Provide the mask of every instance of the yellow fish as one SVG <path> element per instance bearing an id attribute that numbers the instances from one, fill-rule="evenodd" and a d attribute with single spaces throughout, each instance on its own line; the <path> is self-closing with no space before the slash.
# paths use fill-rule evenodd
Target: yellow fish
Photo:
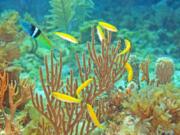
<path id="1" fill-rule="evenodd" d="M 76 38 L 69 34 L 61 32 L 54 32 L 54 34 L 55 34 L 61 38 L 75 44 L 78 44 L 78 40 Z"/>
<path id="2" fill-rule="evenodd" d="M 58 92 L 52 92 L 52 94 L 55 98 L 64 102 L 71 103 L 80 103 L 81 101 L 81 100 L 68 95 L 62 94 Z"/>
<path id="3" fill-rule="evenodd" d="M 105 36 L 103 31 L 101 27 L 99 25 L 95 28 L 97 28 L 97 33 L 100 41 L 103 42 L 101 41 L 105 40 Z"/>
<path id="4" fill-rule="evenodd" d="M 126 63 L 125 66 L 126 71 L 127 69 L 128 75 L 128 82 L 132 81 L 133 77 L 133 69 L 129 63 Z"/>
<path id="5" fill-rule="evenodd" d="M 76 95 L 78 96 L 79 99 L 79 95 L 82 90 L 90 84 L 93 80 L 94 79 L 89 79 L 87 80 L 78 87 L 76 91 Z"/>
<path id="6" fill-rule="evenodd" d="M 98 23 L 102 28 L 103 28 L 109 31 L 113 32 L 117 32 L 118 30 L 116 27 L 111 24 L 101 21 Z"/>
<path id="7" fill-rule="evenodd" d="M 129 40 L 125 39 L 125 46 L 126 46 L 124 50 L 122 52 L 121 51 L 119 55 L 122 55 L 130 51 L 131 47 L 131 44 Z"/>
<path id="8" fill-rule="evenodd" d="M 86 104 L 89 115 L 95 126 L 97 126 L 99 128 L 104 128 L 100 123 L 98 120 L 96 115 L 91 105 L 90 104 Z"/>

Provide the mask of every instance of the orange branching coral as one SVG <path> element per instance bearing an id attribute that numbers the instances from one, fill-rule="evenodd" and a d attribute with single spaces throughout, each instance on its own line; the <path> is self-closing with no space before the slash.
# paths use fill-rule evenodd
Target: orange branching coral
<path id="1" fill-rule="evenodd" d="M 33 85 L 31 84 L 26 80 L 25 80 L 18 84 L 19 85 L 18 87 L 16 82 L 14 83 L 9 81 L 9 74 L 5 72 L 1 72 L 0 75 L 0 108 L 3 114 L 5 121 L 5 127 L 4 129 L 6 134 L 9 135 L 14 135 L 19 133 L 19 131 L 16 127 L 13 122 L 15 113 L 18 107 L 26 103 L 26 101 L 30 99 L 31 98 L 30 93 L 30 89 L 33 89 Z M 10 113 L 5 112 L 5 109 L 9 107 Z M 5 99 L 5 92 L 8 92 L 8 96 L 6 98 L 8 99 Z M 4 103 L 4 102 L 9 102 L 5 104 Z"/>
<path id="2" fill-rule="evenodd" d="M 99 120 L 103 122 L 103 114 L 105 114 L 106 109 L 104 109 L 105 106 L 101 100 L 96 100 L 96 97 L 101 95 L 103 92 L 107 92 L 113 87 L 115 82 L 120 79 L 123 74 L 125 69 L 124 66 L 128 59 L 129 53 L 123 56 L 119 57 L 121 63 L 116 63 L 114 62 L 119 52 L 118 52 L 120 48 L 120 44 L 117 45 L 117 47 L 110 46 L 110 32 L 108 40 L 102 43 L 102 49 L 100 54 L 97 53 L 95 49 L 94 33 L 92 30 L 92 44 L 88 43 L 88 49 L 90 54 L 90 58 L 86 58 L 85 54 L 83 54 L 82 59 L 82 64 L 77 54 L 76 59 L 78 66 L 80 79 L 81 83 L 83 83 L 90 78 L 93 78 L 93 82 L 88 85 L 88 87 L 84 88 L 80 95 L 84 99 L 80 104 L 76 104 L 66 103 L 59 101 L 52 96 L 51 97 L 52 92 L 59 92 L 76 98 L 76 91 L 78 87 L 78 80 L 74 76 L 72 69 L 70 72 L 70 77 L 67 77 L 66 81 L 67 82 L 63 84 L 61 77 L 62 67 L 62 58 L 61 54 L 58 63 L 54 63 L 53 57 L 53 53 L 51 53 L 50 61 L 50 65 L 48 65 L 48 59 L 49 58 L 45 57 L 45 69 L 46 73 L 44 78 L 43 70 L 44 69 L 40 68 L 40 78 L 42 86 L 45 96 L 46 102 L 43 101 L 42 95 L 35 94 L 31 93 L 32 95 L 32 101 L 35 108 L 51 123 L 54 128 L 54 134 L 57 135 L 61 134 L 64 135 L 71 135 L 72 133 L 76 135 L 90 134 L 95 128 L 88 113 L 86 109 L 86 103 L 92 105 Z"/>
<path id="3" fill-rule="evenodd" d="M 92 45 L 88 44 L 88 50 L 90 54 L 90 57 L 93 62 L 94 66 L 94 73 L 97 78 L 99 88 L 98 93 L 94 93 L 97 97 L 103 91 L 107 91 L 113 88 L 115 82 L 119 80 L 121 78 L 125 71 L 125 67 L 124 66 L 127 61 L 129 57 L 129 53 L 124 54 L 126 55 L 120 55 L 119 57 L 119 52 L 121 45 L 119 41 L 116 47 L 113 47 L 111 44 L 111 34 L 112 33 L 108 32 L 108 36 L 107 40 L 103 41 L 101 45 L 101 52 L 99 55 L 96 51 L 95 48 L 94 31 L 92 31 Z M 115 62 L 118 58 L 118 62 L 115 63 Z"/>
<path id="4" fill-rule="evenodd" d="M 20 87 L 17 87 L 17 83 L 15 81 L 13 84 L 12 80 L 9 84 L 9 90 L 8 88 L 9 97 L 8 95 L 9 99 L 10 114 L 5 113 L 5 132 L 8 134 L 13 134 L 11 135 L 15 134 L 15 132 L 19 133 L 16 128 L 18 127 L 16 126 L 15 126 L 13 122 L 15 113 L 18 107 L 26 103 L 31 97 L 30 91 L 32 90 L 34 86 L 27 81 L 28 80 L 23 80 L 21 84 L 20 83 Z M 15 100 L 15 97 L 18 96 L 17 100 Z"/>
<path id="5" fill-rule="evenodd" d="M 3 109 L 3 105 L 5 94 L 6 90 L 7 92 L 8 82 L 9 84 L 8 74 L 4 72 L 0 73 L 0 109 Z"/>
<path id="6" fill-rule="evenodd" d="M 149 72 L 149 63 L 150 63 L 149 59 L 147 59 L 140 64 L 140 68 L 143 74 L 141 80 L 142 81 L 146 81 L 148 85 L 150 83 Z"/>
<path id="7" fill-rule="evenodd" d="M 91 120 L 86 118 L 86 116 L 85 103 L 81 103 L 80 105 L 76 104 L 63 103 L 55 99 L 51 95 L 52 92 L 57 91 L 61 91 L 61 93 L 66 93 L 64 94 L 70 95 L 74 97 L 76 94 L 76 90 L 78 86 L 78 82 L 77 81 L 74 77 L 73 71 L 70 72 L 70 78 L 67 78 L 66 83 L 63 88 L 63 83 L 61 79 L 62 65 L 62 57 L 60 56 L 59 64 L 54 64 L 53 58 L 53 54 L 51 52 L 51 64 L 49 68 L 48 64 L 47 57 L 45 57 L 46 77 L 46 82 L 44 79 L 43 72 L 42 74 L 42 69 L 40 69 L 40 76 L 43 89 L 45 93 L 45 95 L 47 102 L 46 106 L 44 106 L 42 96 L 37 94 L 34 96 L 32 92 L 32 99 L 34 107 L 48 120 L 50 121 L 54 128 L 54 134 L 57 135 L 61 134 L 64 135 L 72 134 L 74 132 L 81 135 L 85 133 L 85 134 L 89 134 L 90 131 L 94 129 L 94 128 L 91 123 Z M 79 122 L 80 124 L 80 120 L 82 120 L 82 126 L 80 131 L 77 129 L 80 127 Z M 92 94 L 90 91 L 90 93 L 86 95 L 88 95 Z M 83 119 L 87 119 L 88 120 L 83 120 Z"/>

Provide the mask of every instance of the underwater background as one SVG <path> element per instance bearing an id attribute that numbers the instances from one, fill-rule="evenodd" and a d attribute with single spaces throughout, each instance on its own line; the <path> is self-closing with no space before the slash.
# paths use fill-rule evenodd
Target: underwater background
<path id="1" fill-rule="evenodd" d="M 66 0 L 0 0 L 0 135 L 107 135 L 180 135 L 180 0 Z"/>

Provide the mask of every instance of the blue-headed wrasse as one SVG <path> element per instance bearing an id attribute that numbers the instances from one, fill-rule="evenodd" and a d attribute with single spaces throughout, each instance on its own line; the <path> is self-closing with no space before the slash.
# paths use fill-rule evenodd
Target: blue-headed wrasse
<path id="1" fill-rule="evenodd" d="M 61 32 L 54 32 L 54 34 L 65 40 L 75 44 L 78 44 L 78 40 L 76 38 L 69 34 Z"/>
<path id="2" fill-rule="evenodd" d="M 102 21 L 101 20 L 98 24 L 103 28 L 111 32 L 117 32 L 119 30 L 113 25 Z"/>
<path id="3" fill-rule="evenodd" d="M 46 35 L 44 35 L 40 29 L 33 24 L 25 21 L 20 21 L 20 23 L 23 29 L 27 34 L 33 38 L 38 40 L 40 43 L 40 44 L 45 45 L 46 45 L 46 46 L 49 50 L 52 46 L 52 43 L 51 42 Z"/>

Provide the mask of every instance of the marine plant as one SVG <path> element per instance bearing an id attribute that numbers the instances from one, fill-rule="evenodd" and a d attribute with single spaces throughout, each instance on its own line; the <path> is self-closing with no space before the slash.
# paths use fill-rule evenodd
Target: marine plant
<path id="1" fill-rule="evenodd" d="M 165 134 L 179 134 L 180 132 L 178 127 L 180 123 L 179 122 L 180 109 L 179 96 L 180 96 L 179 89 L 172 84 L 171 78 L 173 77 L 174 67 L 172 60 L 161 58 L 157 60 L 157 61 L 156 78 L 152 79 L 149 76 L 150 72 L 149 71 L 149 59 L 144 60 L 140 65 L 140 68 L 142 72 L 142 76 L 141 81 L 146 81 L 148 84 L 141 89 L 137 90 L 137 88 L 134 90 L 131 89 L 130 95 L 124 95 L 124 100 L 123 98 L 122 102 L 116 106 L 122 109 L 115 113 L 118 115 L 113 116 L 109 123 L 109 127 L 106 132 L 108 134 L 123 134 L 121 135 L 130 134 L 134 135 L 145 134 L 158 134 L 156 135 Z M 127 85 L 126 92 L 129 89 Z M 131 82 L 128 85 L 129 85 L 133 82 Z M 114 130 L 112 130 L 113 128 L 114 126 Z"/>
<path id="2" fill-rule="evenodd" d="M 47 29 L 49 30 L 69 32 L 71 30 L 73 25 L 73 28 L 78 28 L 77 26 L 84 21 L 89 14 L 90 9 L 94 8 L 93 7 L 93 2 L 90 0 L 51 0 L 50 3 L 51 9 L 49 10 L 50 14 L 46 16 L 47 20 Z"/>
<path id="3" fill-rule="evenodd" d="M 50 66 L 49 64 L 47 55 L 45 58 L 45 70 L 46 72 L 44 76 L 42 67 L 39 71 L 40 78 L 43 90 L 45 94 L 45 101 L 43 97 L 37 93 L 34 95 L 32 91 L 32 101 L 34 106 L 52 125 L 53 129 L 50 130 L 56 135 L 63 134 L 63 135 L 76 134 L 80 135 L 85 134 L 89 134 L 96 128 L 93 124 L 89 116 L 88 112 L 86 108 L 86 103 L 92 105 L 96 113 L 99 120 L 103 122 L 103 116 L 105 109 L 103 102 L 99 103 L 101 98 L 97 99 L 97 97 L 101 97 L 101 93 L 110 91 L 114 87 L 114 83 L 121 78 L 125 71 L 125 63 L 128 61 L 129 53 L 119 56 L 120 41 L 115 48 L 111 43 L 111 32 L 108 32 L 108 36 L 107 40 L 103 41 L 101 45 L 101 51 L 99 54 L 96 50 L 95 47 L 94 30 L 92 30 L 92 38 L 91 42 L 92 43 L 88 42 L 88 51 L 90 55 L 88 58 L 85 54 L 85 52 L 82 56 L 82 62 L 78 55 L 76 55 L 76 59 L 79 71 L 79 80 L 75 77 L 73 69 L 70 71 L 70 75 L 65 82 L 62 79 L 62 69 L 63 65 L 62 60 L 62 53 L 60 55 L 58 63 L 54 62 L 53 57 L 53 53 L 51 53 L 50 60 Z M 78 87 L 79 82 L 83 83 L 90 78 L 93 78 L 93 82 L 81 92 L 80 96 L 82 97 L 83 101 L 79 104 L 75 104 L 63 102 L 56 99 L 52 96 L 52 92 L 60 92 L 69 96 L 76 97 L 76 91 Z M 117 58 L 119 57 L 119 63 L 114 62 Z"/>

